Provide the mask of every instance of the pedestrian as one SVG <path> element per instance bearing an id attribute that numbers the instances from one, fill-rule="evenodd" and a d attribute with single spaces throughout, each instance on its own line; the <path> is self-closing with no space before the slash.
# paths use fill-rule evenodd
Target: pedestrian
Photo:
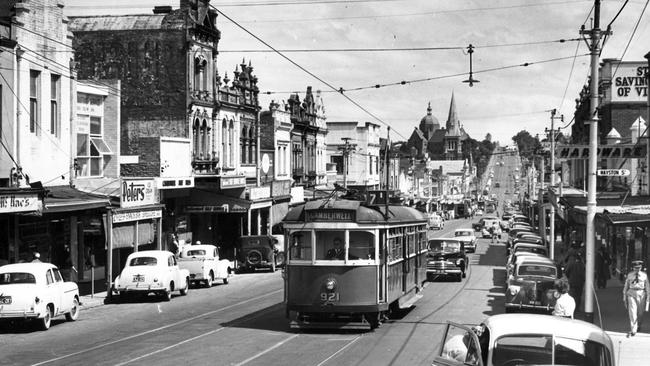
<path id="1" fill-rule="evenodd" d="M 169 251 L 176 255 L 178 254 L 179 246 L 178 237 L 176 233 L 171 233 L 170 237 L 169 246 Z"/>
<path id="2" fill-rule="evenodd" d="M 603 244 L 599 249 L 597 253 L 596 260 L 596 274 L 597 284 L 598 288 L 606 288 L 607 282 L 611 277 L 610 272 L 611 258 L 608 253 L 606 248 Z"/>
<path id="3" fill-rule="evenodd" d="M 650 286 L 647 274 L 641 270 L 644 261 L 636 260 L 632 262 L 633 270 L 627 275 L 623 292 L 623 300 L 628 312 L 630 327 L 630 331 L 626 337 L 634 336 L 636 332 L 641 330 L 642 318 L 644 311 L 648 311 L 650 299 Z"/>
<path id="4" fill-rule="evenodd" d="M 577 310 L 580 307 L 585 280 L 585 266 L 583 262 L 580 254 L 579 253 L 568 258 L 569 262 L 565 269 L 565 274 L 568 280 L 569 284 L 569 293 L 575 300 Z"/>
<path id="5" fill-rule="evenodd" d="M 555 288 L 554 296 L 556 300 L 553 312 L 552 313 L 553 315 L 562 317 L 573 318 L 576 305 L 574 298 L 569 294 L 570 285 L 566 279 L 557 279 L 554 283 L 554 290 Z"/>
<path id="6" fill-rule="evenodd" d="M 36 252 L 33 255 L 33 260 L 30 262 L 35 263 L 41 263 L 40 257 L 40 253 Z"/>
<path id="7" fill-rule="evenodd" d="M 491 243 L 495 243 L 496 240 L 497 242 L 498 230 L 498 223 L 495 221 L 494 220 L 490 228 L 491 238 Z"/>

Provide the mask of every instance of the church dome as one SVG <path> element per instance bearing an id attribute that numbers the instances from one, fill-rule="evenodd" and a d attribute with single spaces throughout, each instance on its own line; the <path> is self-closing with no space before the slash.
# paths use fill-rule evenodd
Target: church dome
<path id="1" fill-rule="evenodd" d="M 426 135 L 431 134 L 437 130 L 440 129 L 440 125 L 438 119 L 432 115 L 432 110 L 430 102 L 427 109 L 427 114 L 421 119 L 419 129 Z M 430 139 L 430 135 L 426 136 Z"/>

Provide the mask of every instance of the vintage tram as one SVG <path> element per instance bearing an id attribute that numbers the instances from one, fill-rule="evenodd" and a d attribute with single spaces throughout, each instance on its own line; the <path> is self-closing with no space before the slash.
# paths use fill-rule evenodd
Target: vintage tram
<path id="1" fill-rule="evenodd" d="M 377 327 L 390 312 L 410 306 L 421 297 L 422 285 L 426 278 L 427 236 L 427 216 L 420 211 L 403 205 L 369 204 L 365 201 L 332 198 L 307 202 L 291 209 L 283 221 L 285 233 L 285 252 L 288 256 L 284 273 L 286 314 L 294 328 L 371 329 Z M 342 250 L 336 249 L 339 244 Z"/>

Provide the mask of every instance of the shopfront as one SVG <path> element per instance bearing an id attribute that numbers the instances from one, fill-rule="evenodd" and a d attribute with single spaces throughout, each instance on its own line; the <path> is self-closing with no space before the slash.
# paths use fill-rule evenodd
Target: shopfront
<path id="1" fill-rule="evenodd" d="M 21 234 L 19 229 L 20 219 L 30 217 L 40 217 L 42 214 L 44 189 L 20 188 L 4 188 L 0 190 L 0 265 L 17 262 L 31 260 L 31 253 L 28 257 L 28 252 L 21 240 Z"/>

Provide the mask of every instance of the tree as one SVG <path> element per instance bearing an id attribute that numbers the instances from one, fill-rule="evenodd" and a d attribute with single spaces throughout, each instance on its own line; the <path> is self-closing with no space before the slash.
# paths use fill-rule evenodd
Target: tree
<path id="1" fill-rule="evenodd" d="M 485 140 L 491 142 L 492 140 L 492 135 L 489 133 L 487 133 L 485 137 Z"/>
<path id="2" fill-rule="evenodd" d="M 521 157 L 526 157 L 529 161 L 533 161 L 532 156 L 538 152 L 539 152 L 541 148 L 541 144 L 538 138 L 531 136 L 528 131 L 522 130 L 512 137 L 512 141 L 513 140 L 517 146 Z"/>

